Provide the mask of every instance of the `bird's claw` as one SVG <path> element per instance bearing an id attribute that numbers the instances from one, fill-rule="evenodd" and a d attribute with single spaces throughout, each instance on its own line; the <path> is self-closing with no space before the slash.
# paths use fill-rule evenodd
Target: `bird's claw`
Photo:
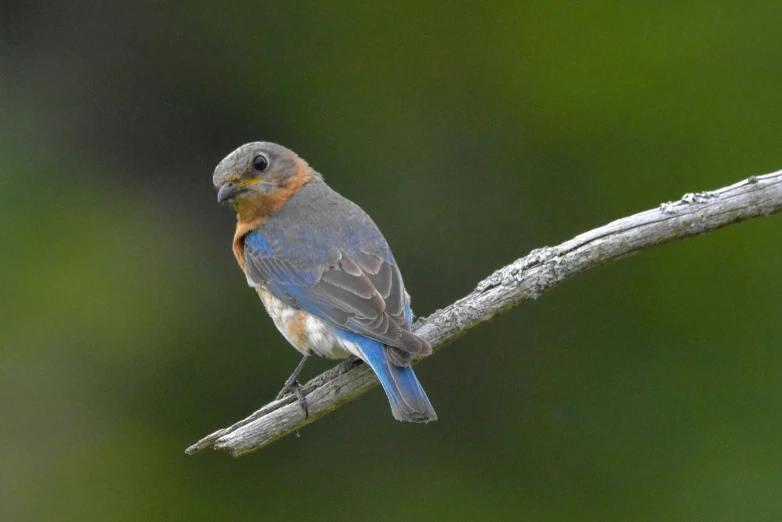
<path id="1" fill-rule="evenodd" d="M 303 410 L 305 416 L 305 420 L 308 419 L 309 414 L 306 400 L 303 394 L 301 384 L 296 380 L 287 382 L 277 396 L 275 400 L 279 400 L 288 394 L 292 394 L 296 396 Z"/>

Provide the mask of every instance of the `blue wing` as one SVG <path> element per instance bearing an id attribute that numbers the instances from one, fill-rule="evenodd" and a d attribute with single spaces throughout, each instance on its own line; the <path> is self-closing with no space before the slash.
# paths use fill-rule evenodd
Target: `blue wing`
<path id="1" fill-rule="evenodd" d="M 278 298 L 290 305 L 304 310 L 344 330 L 369 337 L 389 346 L 388 357 L 396 366 L 407 366 L 412 355 L 429 355 L 432 349 L 427 342 L 410 332 L 411 318 L 409 302 L 400 273 L 384 240 L 379 235 L 382 244 L 368 244 L 353 239 L 349 231 L 337 240 L 320 230 L 309 227 L 298 226 L 298 237 L 291 240 L 289 230 L 281 230 L 272 224 L 246 234 L 244 241 L 245 268 L 248 278 L 255 284 L 264 286 Z"/>

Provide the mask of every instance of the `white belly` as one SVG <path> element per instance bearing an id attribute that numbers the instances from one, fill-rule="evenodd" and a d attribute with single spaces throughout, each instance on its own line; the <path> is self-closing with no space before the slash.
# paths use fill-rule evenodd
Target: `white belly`
<path id="1" fill-rule="evenodd" d="M 264 288 L 256 288 L 259 295 L 267 311 L 278 329 L 289 342 L 301 353 L 307 355 L 316 355 L 327 358 L 338 359 L 346 358 L 352 355 L 362 358 L 358 349 L 354 343 L 344 340 L 337 336 L 333 327 L 321 319 L 301 310 L 289 306 L 274 296 Z"/>

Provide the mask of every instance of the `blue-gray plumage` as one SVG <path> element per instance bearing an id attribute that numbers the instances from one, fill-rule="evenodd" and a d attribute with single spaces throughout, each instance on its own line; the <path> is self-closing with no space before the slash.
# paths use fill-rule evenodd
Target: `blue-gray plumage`
<path id="1" fill-rule="evenodd" d="M 242 146 L 223 160 L 215 171 L 214 180 L 219 200 L 230 200 L 239 215 L 234 242 L 234 252 L 251 286 L 255 287 L 278 328 L 304 358 L 282 391 L 299 391 L 295 379 L 306 358 L 312 354 L 336 358 L 357 355 L 374 369 L 389 399 L 395 419 L 427 423 L 436 419 L 436 414 L 409 364 L 413 356 L 431 354 L 431 346 L 411 332 L 412 314 L 400 272 L 386 241 L 374 222 L 356 205 L 329 188 L 318 173 L 292 152 L 278 145 L 260 142 Z"/>

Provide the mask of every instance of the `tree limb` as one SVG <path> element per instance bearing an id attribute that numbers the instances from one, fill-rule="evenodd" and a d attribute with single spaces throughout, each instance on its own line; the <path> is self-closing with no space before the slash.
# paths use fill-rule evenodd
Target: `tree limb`
<path id="1" fill-rule="evenodd" d="M 580 235 L 557 246 L 537 249 L 481 281 L 472 293 L 426 318 L 418 319 L 413 328 L 414 332 L 431 343 L 433 349 L 437 350 L 479 325 L 491 320 L 503 312 L 527 300 L 535 299 L 554 286 L 584 271 L 661 244 L 697 235 L 752 218 L 769 215 L 782 210 L 782 170 L 765 176 L 756 176 L 716 191 L 686 194 L 679 201 L 664 203 L 657 208 L 626 217 Z M 254 451 L 313 422 L 365 393 L 379 383 L 369 367 L 355 358 L 341 363 L 308 382 L 303 388 L 309 410 L 309 418 L 305 420 L 302 409 L 293 395 L 271 402 L 247 418 L 207 436 L 186 450 L 189 455 L 208 448 L 224 449 L 238 456 Z"/>

